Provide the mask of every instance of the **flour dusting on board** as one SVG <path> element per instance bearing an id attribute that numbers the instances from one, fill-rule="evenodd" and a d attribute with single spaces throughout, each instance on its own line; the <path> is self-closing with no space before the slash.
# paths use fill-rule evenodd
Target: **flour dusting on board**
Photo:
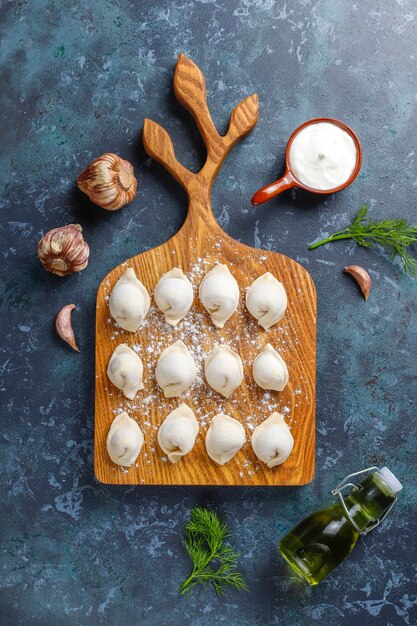
<path id="1" fill-rule="evenodd" d="M 299 372 L 290 368 L 290 391 L 277 392 L 263 390 L 254 383 L 252 371 L 253 360 L 271 342 L 285 361 L 291 352 L 297 351 L 298 338 L 289 330 L 293 302 L 289 299 L 286 317 L 266 333 L 248 312 L 245 305 L 246 289 L 259 274 L 243 276 L 239 265 L 228 261 L 228 267 L 239 283 L 240 297 L 238 309 L 222 330 L 215 328 L 198 298 L 198 289 L 205 274 L 219 262 L 216 258 L 222 245 L 220 240 L 212 242 L 213 258 L 196 258 L 188 269 L 178 264 L 192 283 L 194 294 L 193 306 L 185 318 L 173 327 L 165 322 L 163 314 L 157 307 L 153 299 L 153 285 L 148 285 L 144 277 L 137 270 L 137 276 L 148 287 L 151 298 L 151 307 L 142 327 L 134 334 L 124 330 L 110 317 L 107 309 L 105 317 L 113 349 L 120 343 L 127 343 L 142 359 L 144 368 L 143 379 L 145 389 L 137 394 L 135 399 L 130 401 L 106 378 L 106 364 L 96 375 L 105 379 L 105 389 L 113 416 L 125 411 L 138 423 L 144 435 L 146 444 L 135 466 L 143 465 L 151 470 L 152 462 L 162 462 L 169 468 L 170 464 L 157 442 L 157 431 L 166 416 L 182 403 L 187 404 L 194 412 L 200 427 L 198 438 L 203 440 L 211 420 L 217 413 L 225 413 L 239 420 L 245 427 L 247 439 L 243 449 L 244 454 L 231 459 L 240 478 L 248 479 L 259 471 L 260 465 L 251 448 L 250 438 L 255 428 L 275 411 L 281 413 L 290 427 L 297 423 L 297 409 L 307 398 L 308 387 Z M 161 352 L 178 340 L 182 340 L 191 353 L 197 368 L 197 376 L 191 387 L 178 398 L 165 398 L 155 379 L 155 369 Z M 244 382 L 228 400 L 207 386 L 204 375 L 204 360 L 211 349 L 223 343 L 239 354 L 243 362 Z M 106 308 L 113 285 L 107 279 L 102 286 Z M 265 264 L 269 258 L 263 254 L 258 254 L 256 259 L 259 264 Z M 132 470 L 114 466 L 112 471 L 125 473 Z M 172 249 L 170 253 L 173 258 L 172 267 L 174 267 L 176 251 Z M 130 266 L 128 261 L 120 266 L 125 269 Z M 142 476 L 138 482 L 148 482 Z M 242 403 L 242 392 L 246 396 Z"/>

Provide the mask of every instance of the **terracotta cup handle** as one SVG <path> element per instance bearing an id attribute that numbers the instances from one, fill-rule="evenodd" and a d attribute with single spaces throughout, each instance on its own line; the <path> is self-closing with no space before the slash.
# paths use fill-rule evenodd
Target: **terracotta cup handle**
<path id="1" fill-rule="evenodd" d="M 251 199 L 251 203 L 254 205 L 258 205 L 263 203 L 274 197 L 279 194 L 298 185 L 290 171 L 287 171 L 282 178 L 260 189 L 255 193 Z"/>

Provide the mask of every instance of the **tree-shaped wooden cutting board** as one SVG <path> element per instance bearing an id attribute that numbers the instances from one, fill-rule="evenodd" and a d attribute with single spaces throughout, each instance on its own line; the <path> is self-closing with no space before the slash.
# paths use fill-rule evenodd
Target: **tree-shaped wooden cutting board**
<path id="1" fill-rule="evenodd" d="M 194 117 L 207 148 L 207 160 L 199 173 L 192 173 L 177 161 L 171 137 L 160 125 L 146 118 L 142 139 L 147 153 L 162 164 L 187 192 L 189 201 L 187 218 L 179 232 L 163 245 L 133 257 L 110 272 L 101 283 L 97 297 L 96 330 L 95 459 L 95 474 L 99 481 L 116 484 L 195 485 L 301 485 L 309 482 L 314 475 L 315 430 L 316 293 L 312 279 L 304 268 L 284 255 L 252 248 L 235 241 L 224 232 L 214 219 L 210 203 L 211 188 L 224 160 L 236 142 L 256 125 L 258 114 L 258 99 L 255 93 L 234 107 L 225 137 L 217 132 L 207 106 L 205 80 L 199 68 L 187 57 L 180 55 L 175 69 L 174 86 L 176 97 Z M 132 267 L 151 295 L 159 278 L 173 267 L 180 267 L 192 281 L 195 297 L 191 312 L 175 327 L 168 326 L 153 301 L 144 325 L 135 333 L 124 332 L 110 317 L 108 300 L 111 290 L 127 267 Z M 203 277 L 217 262 L 226 264 L 239 284 L 241 295 L 238 309 L 222 330 L 215 328 L 198 298 L 198 288 Z M 181 398 L 165 399 L 155 380 L 155 367 L 161 351 L 180 338 L 192 352 L 199 374 L 194 384 Z M 288 307 L 284 318 L 267 332 L 258 324 L 245 308 L 245 290 L 255 279 L 268 271 L 284 284 L 288 298 Z M 201 427 L 194 448 L 175 465 L 170 462 L 157 444 L 157 430 L 166 416 L 183 402 L 193 409 Z M 253 429 L 274 411 L 280 412 L 290 426 L 295 443 L 292 453 L 284 464 L 271 469 L 257 459 L 249 442 Z M 206 385 L 203 370 L 204 358 L 214 345 L 225 343 L 241 355 L 244 367 L 244 381 L 228 400 Z M 246 444 L 228 464 L 221 466 L 212 461 L 205 451 L 205 434 L 212 417 L 222 411 L 242 422 L 247 434 Z M 144 434 L 145 442 L 136 463 L 129 468 L 122 468 L 112 463 L 106 451 L 106 438 L 113 419 L 123 409 L 138 422 Z M 109 358 L 119 343 L 126 343 L 141 356 L 144 366 L 144 389 L 130 402 L 108 379 L 106 373 Z M 283 392 L 264 391 L 254 383 L 252 368 L 254 358 L 270 342 L 286 361 L 289 372 L 289 382 Z"/>

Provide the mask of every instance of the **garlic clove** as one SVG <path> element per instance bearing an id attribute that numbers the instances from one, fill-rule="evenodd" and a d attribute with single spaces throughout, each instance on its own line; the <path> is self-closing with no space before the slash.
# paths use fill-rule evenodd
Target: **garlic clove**
<path id="1" fill-rule="evenodd" d="M 55 325 L 58 335 L 74 349 L 75 351 L 80 352 L 79 348 L 77 347 L 72 327 L 71 320 L 71 315 L 72 311 L 75 307 L 75 304 L 70 304 L 63 307 L 57 314 L 55 320 Z"/>
<path id="2" fill-rule="evenodd" d="M 137 191 L 137 182 L 132 165 L 127 161 L 112 153 L 105 153 L 90 163 L 85 170 L 84 169 L 78 177 L 77 182 L 79 189 L 87 195 L 93 203 L 107 210 L 113 211 L 118 210 L 130 202 L 135 198 Z"/>
<path id="3" fill-rule="evenodd" d="M 83 270 L 88 265 L 89 251 L 89 246 L 85 241 L 82 234 L 82 227 L 78 224 L 71 224 L 65 226 L 53 229 L 47 232 L 39 242 L 37 250 L 39 259 L 46 270 L 60 276 L 65 276 Z"/>
<path id="4" fill-rule="evenodd" d="M 363 268 L 359 266 L 349 266 L 344 268 L 344 272 L 350 275 L 354 278 L 361 290 L 366 301 L 368 299 L 371 287 L 371 279 L 367 271 Z"/>

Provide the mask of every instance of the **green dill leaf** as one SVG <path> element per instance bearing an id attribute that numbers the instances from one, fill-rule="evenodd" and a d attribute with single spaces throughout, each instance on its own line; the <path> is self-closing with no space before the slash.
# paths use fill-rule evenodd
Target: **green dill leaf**
<path id="1" fill-rule="evenodd" d="M 354 219 L 352 223 L 352 227 L 359 227 L 365 221 L 368 209 L 368 205 L 366 204 L 362 206 L 357 215 Z"/>
<path id="2" fill-rule="evenodd" d="M 417 277 L 417 259 L 409 254 L 409 248 L 417 244 L 417 225 L 411 225 L 406 219 L 385 219 L 378 221 L 368 217 L 368 206 L 364 204 L 349 226 L 343 230 L 334 233 L 321 241 L 315 242 L 309 246 L 310 250 L 317 248 L 322 245 L 335 241 L 347 239 L 352 239 L 359 245 L 370 248 L 377 246 L 390 250 L 390 259 L 393 260 L 398 257 L 402 267 L 403 271 L 413 277 Z"/>
<path id="3" fill-rule="evenodd" d="M 247 586 L 241 573 L 236 570 L 238 553 L 225 541 L 231 534 L 225 521 L 219 518 L 216 513 L 208 509 L 200 507 L 196 507 L 191 510 L 190 519 L 185 528 L 184 537 L 184 545 L 193 563 L 193 570 L 190 575 L 182 584 L 180 588 L 180 594 L 188 592 L 198 583 L 204 585 L 211 582 L 219 595 L 223 595 L 229 587 L 239 590 L 247 590 Z"/>

